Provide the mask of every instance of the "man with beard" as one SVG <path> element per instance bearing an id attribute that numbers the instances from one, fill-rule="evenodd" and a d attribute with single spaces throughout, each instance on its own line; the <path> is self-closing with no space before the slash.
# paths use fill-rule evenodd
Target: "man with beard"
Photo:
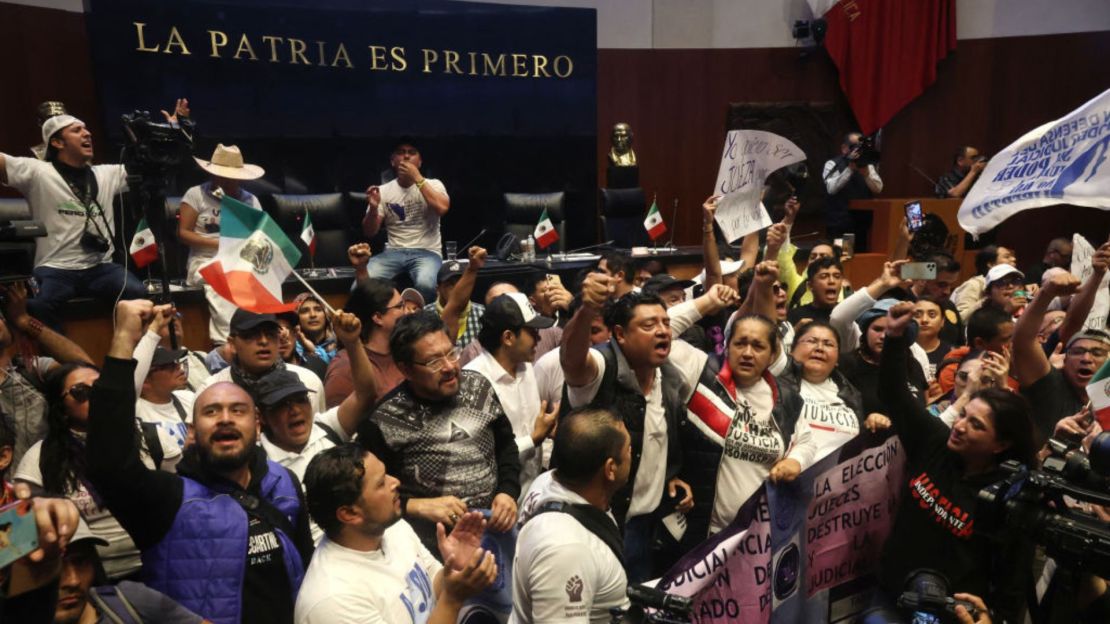
<path id="1" fill-rule="evenodd" d="M 520 461 L 512 425 L 501 406 L 492 385 L 479 373 L 459 367 L 460 350 L 452 344 L 441 319 L 432 312 L 422 311 L 398 320 L 390 338 L 390 351 L 406 380 L 381 400 L 376 409 L 358 428 L 358 443 L 384 462 L 387 472 L 399 477 L 403 515 L 430 551 L 436 544 L 436 523 L 454 526 L 469 509 L 491 509 L 489 529 L 499 533 L 509 530 L 515 523 L 520 485 Z"/>
<path id="2" fill-rule="evenodd" d="M 134 422 L 133 350 L 156 310 L 151 301 L 122 301 L 115 310 L 115 331 L 101 377 L 95 382 L 91 398 L 87 446 L 88 475 L 93 486 L 143 554 L 143 581 L 217 624 L 292 622 L 294 602 L 312 547 L 299 481 L 291 472 L 268 459 L 257 446 L 258 413 L 248 392 L 231 383 L 216 383 L 197 394 L 192 421 L 195 443 L 178 466 L 178 475 L 150 470 L 140 462 Z"/>
<path id="3" fill-rule="evenodd" d="M 257 403 L 254 390 L 261 378 L 272 371 L 284 369 L 295 373 L 314 395 L 315 410 L 319 413 L 327 409 L 322 381 L 315 373 L 301 366 L 284 362 L 280 356 L 281 328 L 275 314 L 258 314 L 238 308 L 233 315 L 230 324 L 229 342 L 234 350 L 232 365 L 210 376 L 198 390 L 198 395 L 212 385 L 222 382 L 231 382 L 246 390 Z"/>
<path id="4" fill-rule="evenodd" d="M 465 513 L 448 537 L 440 524 L 437 544 L 445 565 L 436 560 L 401 516 L 400 481 L 386 473 L 385 464 L 357 445 L 350 444 L 323 451 L 310 463 L 306 475 L 307 500 L 312 517 L 327 533 L 313 557 L 296 605 L 297 624 L 332 624 L 336 622 L 368 622 L 454 624 L 464 601 L 492 584 L 498 573 L 493 554 L 479 547 L 487 523 L 478 512 Z"/>

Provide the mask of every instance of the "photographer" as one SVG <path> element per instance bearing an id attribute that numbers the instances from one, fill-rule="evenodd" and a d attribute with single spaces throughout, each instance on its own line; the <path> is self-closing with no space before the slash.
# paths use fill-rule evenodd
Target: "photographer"
<path id="1" fill-rule="evenodd" d="M 122 266 L 112 262 L 114 230 L 113 199 L 127 189 L 127 171 L 124 165 L 91 165 L 93 154 L 92 136 L 82 120 L 64 114 L 48 118 L 42 125 L 42 138 L 47 147 L 43 160 L 0 154 L 0 183 L 10 186 L 24 195 L 30 205 L 32 218 L 43 223 L 49 235 L 37 238 L 33 276 L 39 281 L 40 291 L 28 304 L 32 315 L 56 330 L 61 327 L 58 313 L 63 305 L 73 297 L 86 296 L 112 301 L 118 298 L 131 299 L 145 297 L 146 290 L 142 282 Z M 162 111 L 169 122 L 176 123 L 178 115 L 188 116 L 187 100 L 178 100 L 174 116 Z"/>
<path id="2" fill-rule="evenodd" d="M 864 215 L 849 214 L 849 201 L 857 199 L 869 199 L 882 191 L 883 185 L 875 163 L 869 161 L 878 159 L 871 137 L 866 141 L 860 132 L 852 132 L 846 136 L 840 148 L 840 155 L 826 162 L 823 171 L 823 177 L 828 195 L 825 218 L 827 235 L 831 238 L 841 237 L 845 233 L 856 233 L 856 251 L 866 251 L 867 232 L 871 223 L 856 220 Z"/>
<path id="3" fill-rule="evenodd" d="M 937 198 L 963 198 L 974 184 L 979 175 L 986 166 L 988 161 L 985 156 L 981 155 L 977 148 L 970 146 L 962 146 L 955 152 L 953 169 L 941 176 L 934 187 Z"/>
<path id="4" fill-rule="evenodd" d="M 1005 476 L 999 465 L 1011 459 L 1033 466 L 1034 430 L 1028 403 L 1017 394 L 995 388 L 977 391 L 950 429 L 915 400 L 906 384 L 910 342 L 907 330 L 913 314 L 913 303 L 899 303 L 889 310 L 880 371 L 880 397 L 890 408 L 889 416 L 905 448 L 909 492 L 902 495 L 893 529 L 880 557 L 880 599 L 893 604 L 909 572 L 926 567 L 946 576 L 952 588 L 981 596 L 994 606 L 1000 621 L 1020 621 L 1032 558 L 1032 543 L 997 545 L 978 532 L 975 520 L 978 491 Z"/>

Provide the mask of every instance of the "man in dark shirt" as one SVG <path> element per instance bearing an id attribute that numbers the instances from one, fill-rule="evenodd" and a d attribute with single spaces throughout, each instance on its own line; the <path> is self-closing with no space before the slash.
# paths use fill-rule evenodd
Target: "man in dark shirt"
<path id="1" fill-rule="evenodd" d="M 359 426 L 357 442 L 384 462 L 388 473 L 399 477 L 403 515 L 431 552 L 436 552 L 436 522 L 451 526 L 470 509 L 491 509 L 489 529 L 499 533 L 510 529 L 516 521 L 516 501 L 520 493 L 520 462 L 512 425 L 505 414 L 490 383 L 479 373 L 459 368 L 460 352 L 448 337 L 441 319 L 433 312 L 423 311 L 398 319 L 390 338 L 390 351 L 406 380 L 382 399 L 374 413 Z"/>
<path id="2" fill-rule="evenodd" d="M 987 163 L 986 158 L 980 154 L 979 149 L 969 146 L 961 146 L 955 151 L 953 168 L 939 178 L 935 187 L 935 193 L 938 198 L 964 198 Z"/>
<path id="3" fill-rule="evenodd" d="M 1049 268 L 1062 268 L 1070 271 L 1073 248 L 1072 242 L 1067 238 L 1055 238 L 1049 242 L 1044 255 L 1041 261 L 1027 268 L 1024 272 L 1027 284 L 1040 284 L 1044 274 Z"/>
<path id="4" fill-rule="evenodd" d="M 192 424 L 196 441 L 178 466 L 176 475 L 147 468 L 140 460 L 135 424 L 134 361 L 131 354 L 156 310 L 151 301 L 123 301 L 116 307 L 115 331 L 101 376 L 95 383 L 91 397 L 87 445 L 88 475 L 96 491 L 142 553 L 144 581 L 198 614 L 218 624 L 240 622 L 292 622 L 295 597 L 313 549 L 300 484 L 291 472 L 269 460 L 257 445 L 258 412 L 246 391 L 229 382 L 213 384 L 196 397 Z"/>
<path id="5" fill-rule="evenodd" d="M 841 263 L 836 258 L 822 257 L 811 262 L 807 268 L 807 287 L 813 295 L 813 301 L 809 304 L 791 309 L 788 314 L 788 319 L 796 328 L 801 321 L 819 319 L 827 322 L 830 318 L 832 310 L 838 302 L 843 284 L 843 271 Z"/>

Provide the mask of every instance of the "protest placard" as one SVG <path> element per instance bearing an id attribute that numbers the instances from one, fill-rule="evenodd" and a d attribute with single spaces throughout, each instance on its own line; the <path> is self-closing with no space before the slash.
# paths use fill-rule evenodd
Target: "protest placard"
<path id="1" fill-rule="evenodd" d="M 727 133 L 714 193 L 721 196 L 716 213 L 716 220 L 728 240 L 732 242 L 751 232 L 768 227 L 772 222 L 760 200 L 767 177 L 777 169 L 805 160 L 805 153 L 789 140 L 769 132 L 753 130 L 734 130 Z"/>
<path id="2" fill-rule="evenodd" d="M 1070 272 L 1078 278 L 1081 282 L 1085 282 L 1093 272 L 1092 260 L 1096 248 L 1080 234 L 1074 233 L 1072 242 L 1073 248 Z M 1107 316 L 1110 311 L 1110 270 L 1103 277 L 1090 311 L 1082 329 L 1092 329 L 1105 330 Z"/>

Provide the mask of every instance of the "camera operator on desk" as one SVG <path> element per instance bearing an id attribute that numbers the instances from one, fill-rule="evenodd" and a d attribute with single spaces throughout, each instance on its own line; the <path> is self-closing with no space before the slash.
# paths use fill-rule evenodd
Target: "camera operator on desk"
<path id="1" fill-rule="evenodd" d="M 111 301 L 122 295 L 123 299 L 143 298 L 148 293 L 142 282 L 122 266 L 112 262 L 114 231 L 113 198 L 127 189 L 127 171 L 124 165 L 92 165 L 93 155 L 92 135 L 83 122 L 67 113 L 47 118 L 42 125 L 42 136 L 46 149 L 42 159 L 12 156 L 0 152 L 0 182 L 18 190 L 27 200 L 34 220 L 43 222 L 48 236 L 37 238 L 33 276 L 39 281 L 39 293 L 27 303 L 32 315 L 56 330 L 60 328 L 59 310 L 73 297 L 86 296 Z M 188 117 L 187 100 L 177 100 L 174 115 L 161 111 L 171 124 L 176 124 L 178 115 Z"/>
<path id="2" fill-rule="evenodd" d="M 883 182 L 876 167 L 878 156 L 872 136 L 865 139 L 859 131 L 847 134 L 840 148 L 840 155 L 826 162 L 822 172 L 827 194 L 825 219 L 827 238 L 840 238 L 846 233 L 855 233 L 857 250 L 865 250 L 869 225 L 870 214 L 853 214 L 849 212 L 849 201 L 859 199 L 869 199 L 882 191 Z"/>

